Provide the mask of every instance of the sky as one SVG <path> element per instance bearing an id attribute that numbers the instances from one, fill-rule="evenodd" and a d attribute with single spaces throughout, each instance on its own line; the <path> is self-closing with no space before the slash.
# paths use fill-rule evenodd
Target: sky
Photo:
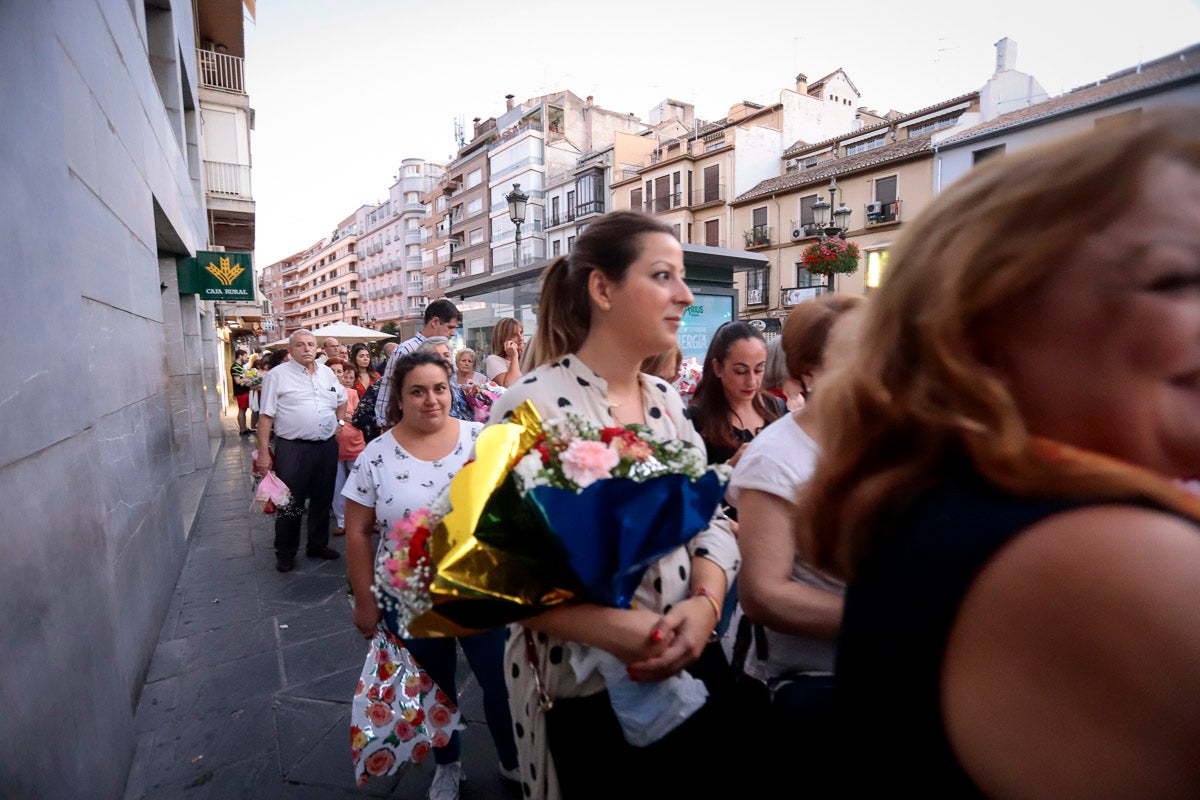
<path id="1" fill-rule="evenodd" d="M 986 4 L 960 0 L 860 0 L 856 3 L 754 0 L 699 4 L 614 0 L 593 3 L 529 0 L 507 4 L 474 0 L 257 0 L 257 21 L 246 20 L 246 76 L 255 125 L 251 140 L 256 208 L 256 263 L 260 268 L 311 246 L 361 205 L 383 201 L 405 157 L 447 164 L 456 152 L 455 121 L 461 121 L 469 141 L 474 117 L 485 119 L 504 113 L 507 93 L 522 100 L 564 89 L 647 121 L 650 108 L 667 98 L 693 103 L 699 120 L 716 120 L 742 99 L 771 104 L 801 71 L 812 81 L 841 67 L 861 93 L 860 105 L 880 111 L 912 111 L 981 87 L 994 71 L 995 43 L 1006 36 L 1017 43 L 1017 69 L 1033 75 L 1052 96 L 1200 41 L 1200 0 L 1140 0 L 1135 4 L 1110 0 L 1008 0 Z"/>

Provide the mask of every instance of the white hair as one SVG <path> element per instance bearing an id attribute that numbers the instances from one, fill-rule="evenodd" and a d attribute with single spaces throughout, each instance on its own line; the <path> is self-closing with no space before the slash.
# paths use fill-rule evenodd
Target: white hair
<path id="1" fill-rule="evenodd" d="M 313 336 L 312 332 L 307 329 L 298 329 L 292 333 L 289 337 L 288 341 L 289 345 L 294 344 L 298 336 L 304 335 Z"/>

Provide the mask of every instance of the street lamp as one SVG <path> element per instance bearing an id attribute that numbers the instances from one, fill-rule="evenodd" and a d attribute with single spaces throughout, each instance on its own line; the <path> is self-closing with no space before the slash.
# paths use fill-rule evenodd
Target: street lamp
<path id="1" fill-rule="evenodd" d="M 837 201 L 838 188 L 836 182 L 836 178 L 831 178 L 829 189 L 829 202 L 819 198 L 812 206 L 814 224 L 818 228 L 820 241 L 832 237 L 843 238 L 850 225 L 851 209 L 845 205 L 844 200 L 830 213 Z M 834 289 L 834 277 L 831 272 L 827 277 L 826 291 L 832 293 Z"/>
<path id="2" fill-rule="evenodd" d="M 516 227 L 515 243 L 514 266 L 520 266 L 520 254 L 521 226 L 525 221 L 528 196 L 520 190 L 520 183 L 514 183 L 512 191 L 505 195 L 509 210 L 510 219 Z"/>
<path id="3" fill-rule="evenodd" d="M 341 308 L 342 321 L 345 322 L 345 310 L 347 301 L 348 293 L 344 287 L 338 290 L 338 295 Z"/>
<path id="4" fill-rule="evenodd" d="M 837 201 L 838 189 L 835 178 L 831 178 L 829 189 L 830 202 L 819 198 L 813 205 L 812 209 L 814 222 L 820 231 L 819 235 L 821 239 L 834 236 L 842 237 L 849 228 L 852 211 L 842 201 L 830 215 L 830 211 Z"/>

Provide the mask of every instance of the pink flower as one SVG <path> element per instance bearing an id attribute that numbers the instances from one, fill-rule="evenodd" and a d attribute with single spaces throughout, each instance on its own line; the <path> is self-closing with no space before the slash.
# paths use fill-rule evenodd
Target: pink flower
<path id="1" fill-rule="evenodd" d="M 602 442 L 576 439 L 572 441 L 561 455 L 561 461 L 564 475 L 583 489 L 598 480 L 609 477 L 611 470 L 619 464 L 620 456 Z"/>

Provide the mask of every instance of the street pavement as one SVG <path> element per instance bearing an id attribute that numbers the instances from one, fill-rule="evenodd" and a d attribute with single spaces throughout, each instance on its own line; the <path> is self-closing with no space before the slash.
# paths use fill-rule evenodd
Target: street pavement
<path id="1" fill-rule="evenodd" d="M 351 623 L 344 558 L 334 561 L 308 559 L 301 548 L 295 571 L 283 575 L 274 569 L 273 516 L 250 513 L 252 437 L 239 437 L 233 419 L 224 418 L 224 439 L 190 537 L 188 553 L 147 675 L 136 716 L 137 747 L 125 794 L 126 800 L 210 799 L 242 798 L 304 800 L 374 797 L 425 798 L 435 768 L 431 756 L 422 765 L 404 765 L 396 776 L 370 779 L 366 787 L 355 788 L 349 741 L 350 701 L 369 646 Z M 497 755 L 483 719 L 482 693 L 460 650 L 458 671 L 463 722 L 463 762 L 468 780 L 462 785 L 462 800 L 513 800 L 522 796 L 519 787 L 499 780 Z M 344 538 L 331 536 L 330 545 L 344 554 Z"/>

